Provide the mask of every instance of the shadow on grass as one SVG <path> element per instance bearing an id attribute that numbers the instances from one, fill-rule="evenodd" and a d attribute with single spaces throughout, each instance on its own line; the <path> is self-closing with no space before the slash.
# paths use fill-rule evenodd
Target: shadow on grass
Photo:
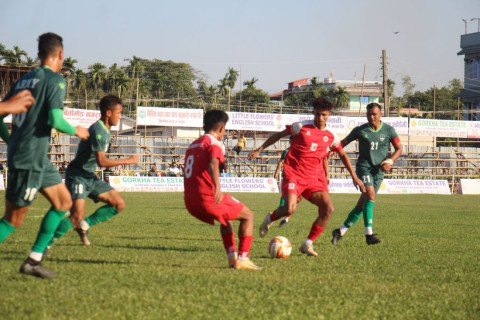
<path id="1" fill-rule="evenodd" d="M 178 237 L 158 236 L 117 236 L 114 238 L 118 239 L 133 240 L 154 239 L 172 240 L 181 241 L 188 241 L 186 242 L 195 241 L 204 242 L 208 241 L 215 242 L 220 242 L 222 241 L 220 237 L 219 237 L 215 239 L 211 238 L 212 239 L 204 238 L 192 238 Z"/>

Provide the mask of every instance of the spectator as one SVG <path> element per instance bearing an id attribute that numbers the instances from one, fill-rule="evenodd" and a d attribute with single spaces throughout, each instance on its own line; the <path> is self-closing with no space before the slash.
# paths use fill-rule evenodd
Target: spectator
<path id="1" fill-rule="evenodd" d="M 148 176 L 159 176 L 161 175 L 159 171 L 157 169 L 156 165 L 152 165 L 152 166 L 148 173 Z"/>
<path id="2" fill-rule="evenodd" d="M 166 172 L 167 174 L 167 176 L 180 176 L 181 172 L 181 171 L 177 166 L 176 162 L 172 162 Z"/>
<path id="3" fill-rule="evenodd" d="M 244 134 L 240 134 L 239 138 L 238 139 L 237 144 L 233 149 L 233 151 L 235 151 L 237 155 L 241 152 L 244 147 L 246 142 L 246 137 L 245 139 Z"/>

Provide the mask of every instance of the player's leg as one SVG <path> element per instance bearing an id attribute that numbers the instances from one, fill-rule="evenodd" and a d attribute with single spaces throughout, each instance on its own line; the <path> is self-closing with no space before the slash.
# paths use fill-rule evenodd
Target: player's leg
<path id="1" fill-rule="evenodd" d="M 284 217 L 283 217 L 281 221 L 280 222 L 279 227 L 283 227 L 288 223 L 289 219 L 292 216 L 288 215 Z M 285 201 L 282 195 L 280 199 L 279 206 L 277 207 L 281 207 L 285 205 Z"/>
<path id="2" fill-rule="evenodd" d="M 51 203 L 51 207 L 42 220 L 37 236 L 29 256 L 21 266 L 20 271 L 22 273 L 43 278 L 54 278 L 54 273 L 44 268 L 41 264 L 43 253 L 48 245 L 49 242 L 62 219 L 71 206 L 71 198 L 69 193 L 64 184 L 61 182 L 58 184 L 40 189 L 40 191 L 47 199 Z"/>
<path id="3" fill-rule="evenodd" d="M 316 257 L 318 254 L 314 251 L 313 246 L 313 242 L 322 234 L 330 219 L 330 218 L 334 211 L 334 207 L 330 197 L 327 191 L 314 191 L 308 199 L 312 204 L 315 204 L 318 208 L 318 213 L 319 215 L 312 225 L 310 232 L 306 239 L 302 244 L 300 248 L 300 252 L 307 254 L 307 255 Z"/>
<path id="4" fill-rule="evenodd" d="M 223 244 L 228 258 L 228 261 L 229 267 L 233 268 L 235 267 L 238 255 L 237 253 L 235 241 L 235 236 L 232 223 L 230 221 L 226 221 L 226 225 L 224 225 L 220 224 L 220 231 L 222 239 Z"/>
<path id="5" fill-rule="evenodd" d="M 44 255 L 50 255 L 51 246 L 66 234 L 70 230 L 77 226 L 83 220 L 85 209 L 85 199 L 74 199 L 73 204 L 70 210 L 70 216 L 63 218 L 59 225 L 55 231 L 53 236 L 44 252 Z M 90 245 L 87 238 L 86 241 L 81 240 L 87 245 Z"/>
<path id="6" fill-rule="evenodd" d="M 340 228 L 332 230 L 332 238 L 331 243 L 334 245 L 338 244 L 338 243 L 346 232 L 359 220 L 363 213 L 363 205 L 367 194 L 363 192 L 360 196 L 358 201 L 355 207 L 351 210 L 346 219 L 340 227 Z"/>
<path id="7" fill-rule="evenodd" d="M 241 210 L 236 219 L 240 221 L 238 233 L 239 237 L 238 257 L 235 268 L 240 269 L 244 269 L 257 270 L 262 269 L 255 265 L 250 259 L 250 252 L 253 240 L 253 234 L 254 214 L 248 207 L 244 206 Z"/>
<path id="8" fill-rule="evenodd" d="M 125 208 L 125 203 L 120 194 L 104 181 L 95 177 L 89 181 L 88 196 L 96 202 L 103 202 L 107 204 L 99 208 L 91 215 L 85 219 L 83 219 L 85 210 L 85 206 L 77 209 L 82 209 L 81 214 L 75 215 L 77 218 L 73 223 L 77 232 L 79 235 L 81 240 L 85 245 L 89 246 L 90 242 L 87 237 L 88 231 L 90 227 L 108 220 L 115 216 Z"/>
<path id="9" fill-rule="evenodd" d="M 14 205 L 14 204 L 7 200 L 6 201 L 6 206 L 4 215 L 2 219 L 0 219 L 0 243 L 4 241 L 7 237 L 23 224 L 25 218 L 28 210 L 30 206 L 18 207 Z"/>
<path id="10" fill-rule="evenodd" d="M 291 215 L 295 212 L 297 207 L 298 201 L 298 197 L 296 193 L 285 193 L 284 198 L 286 197 L 286 201 L 284 205 L 276 209 L 272 212 L 267 213 L 267 214 L 259 228 L 260 237 L 265 237 L 268 232 L 269 228 L 272 226 L 275 221 L 283 217 Z"/>
<path id="11" fill-rule="evenodd" d="M 32 177 L 33 173 L 31 171 L 23 170 L 17 170 L 13 169 L 9 172 L 6 194 L 6 205 L 4 215 L 0 221 L 0 243 L 4 241 L 7 237 L 23 224 L 25 218 L 31 202 L 29 199 L 33 200 L 36 194 L 36 190 L 38 189 L 38 185 L 33 186 L 33 181 L 35 177 Z"/>
<path id="12" fill-rule="evenodd" d="M 366 242 L 368 245 L 372 245 L 380 243 L 381 239 L 377 237 L 377 235 L 373 233 L 373 217 L 374 215 L 373 210 L 375 203 L 376 194 L 378 191 L 383 180 L 383 173 L 379 173 L 374 176 L 374 183 L 372 187 L 367 188 L 367 198 L 364 203 L 363 212 L 364 224 L 365 226 Z"/>

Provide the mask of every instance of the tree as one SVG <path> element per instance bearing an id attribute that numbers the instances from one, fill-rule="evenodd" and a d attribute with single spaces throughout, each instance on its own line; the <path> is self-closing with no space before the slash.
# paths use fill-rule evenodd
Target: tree
<path id="1" fill-rule="evenodd" d="M 65 75 L 67 85 L 66 96 L 67 100 L 69 98 L 70 88 L 71 87 L 72 75 L 75 71 L 76 70 L 75 65 L 78 61 L 77 60 L 72 58 L 73 57 L 68 57 L 64 59 L 63 64 L 63 68 L 68 69 L 68 70 Z"/>
<path id="2" fill-rule="evenodd" d="M 336 109 L 340 109 L 349 106 L 350 102 L 350 97 L 345 88 L 346 87 L 341 87 L 337 87 L 334 91 L 333 90 L 330 96 L 334 103 Z"/>
<path id="3" fill-rule="evenodd" d="M 95 96 L 99 96 L 97 90 L 98 92 L 98 87 L 102 85 L 106 75 L 105 73 L 105 69 L 106 67 L 102 64 L 98 62 L 88 66 L 89 72 L 89 79 L 91 84 L 93 84 L 95 91 Z"/>
<path id="4" fill-rule="evenodd" d="M 244 81 L 243 84 L 246 88 L 237 93 L 233 98 L 234 100 L 239 101 L 241 97 L 243 103 L 244 102 L 254 104 L 259 103 L 264 104 L 269 102 L 269 97 L 267 93 L 262 90 L 255 87 L 255 83 L 259 80 L 254 77 L 250 80 Z"/>

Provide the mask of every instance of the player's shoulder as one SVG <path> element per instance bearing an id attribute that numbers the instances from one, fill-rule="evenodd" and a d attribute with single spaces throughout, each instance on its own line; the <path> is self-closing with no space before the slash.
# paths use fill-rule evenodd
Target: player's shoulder
<path id="1" fill-rule="evenodd" d="M 303 127 L 314 127 L 314 121 L 312 120 L 305 120 L 301 121 L 298 121 L 291 124 L 292 129 L 294 134 L 298 134 Z"/>

